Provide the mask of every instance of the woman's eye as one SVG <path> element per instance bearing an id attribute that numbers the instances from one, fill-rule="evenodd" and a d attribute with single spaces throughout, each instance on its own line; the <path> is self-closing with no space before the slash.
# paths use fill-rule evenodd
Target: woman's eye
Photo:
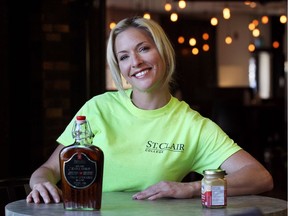
<path id="1" fill-rule="evenodd" d="M 150 48 L 147 46 L 143 46 L 145 47 L 141 47 L 139 50 L 140 52 L 144 52 L 149 50 Z"/>
<path id="2" fill-rule="evenodd" d="M 126 55 L 123 56 L 122 56 L 118 59 L 121 61 L 125 60 L 125 59 L 129 57 Z"/>

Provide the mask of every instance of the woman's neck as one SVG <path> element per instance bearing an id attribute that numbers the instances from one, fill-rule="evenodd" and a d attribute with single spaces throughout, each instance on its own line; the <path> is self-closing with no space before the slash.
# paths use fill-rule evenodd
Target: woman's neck
<path id="1" fill-rule="evenodd" d="M 170 101 L 171 97 L 171 95 L 168 89 L 166 90 L 157 91 L 149 92 L 144 92 L 138 91 L 133 89 L 131 96 L 131 100 L 135 106 L 141 109 L 147 110 L 151 110 L 158 109 L 164 106 Z"/>

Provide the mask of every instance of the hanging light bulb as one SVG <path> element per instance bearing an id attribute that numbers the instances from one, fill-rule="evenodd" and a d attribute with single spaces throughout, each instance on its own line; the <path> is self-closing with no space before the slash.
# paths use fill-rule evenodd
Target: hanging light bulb
<path id="1" fill-rule="evenodd" d="M 254 23 L 250 23 L 248 26 L 248 29 L 251 31 L 253 31 L 256 27 Z"/>
<path id="2" fill-rule="evenodd" d="M 199 53 L 199 49 L 197 48 L 193 48 L 192 50 L 192 54 L 195 55 L 197 55 Z"/>
<path id="3" fill-rule="evenodd" d="M 255 26 L 256 28 L 259 24 L 259 21 L 256 19 L 255 18 L 252 22 Z"/>
<path id="4" fill-rule="evenodd" d="M 197 42 L 195 38 L 190 38 L 189 42 L 190 46 L 195 46 Z"/>
<path id="5" fill-rule="evenodd" d="M 252 35 L 255 37 L 259 37 L 260 35 L 260 30 L 257 28 L 256 28 L 252 31 Z"/>
<path id="6" fill-rule="evenodd" d="M 280 45 L 278 41 L 274 41 L 272 44 L 273 48 L 275 49 L 279 48 Z"/>
<path id="7" fill-rule="evenodd" d="M 144 12 L 143 18 L 147 19 L 151 19 L 151 15 L 147 12 L 145 14 Z"/>
<path id="8" fill-rule="evenodd" d="M 262 16 L 261 20 L 262 24 L 267 24 L 269 21 L 269 17 L 265 15 L 263 16 Z"/>
<path id="9" fill-rule="evenodd" d="M 211 25 L 213 26 L 217 26 L 218 24 L 218 19 L 216 17 L 212 17 L 210 21 Z"/>
<path id="10" fill-rule="evenodd" d="M 178 14 L 177 13 L 173 13 L 170 15 L 170 19 L 172 22 L 176 22 L 178 19 Z"/>
<path id="11" fill-rule="evenodd" d="M 115 22 L 111 22 L 109 25 L 109 28 L 112 29 L 116 26 L 116 23 Z"/>
<path id="12" fill-rule="evenodd" d="M 186 7 L 186 3 L 185 0 L 180 0 L 178 3 L 179 8 L 184 9 Z"/>
<path id="13" fill-rule="evenodd" d="M 169 12 L 170 10 L 171 12 L 172 7 L 173 6 L 169 3 L 166 3 L 164 6 L 165 11 Z"/>
<path id="14" fill-rule="evenodd" d="M 229 19 L 231 15 L 230 13 L 230 9 L 227 7 L 226 6 L 223 10 L 223 18 L 225 19 Z"/>
<path id="15" fill-rule="evenodd" d="M 205 52 L 209 51 L 210 48 L 208 44 L 204 44 L 202 47 L 203 51 L 205 51 Z"/>
<path id="16" fill-rule="evenodd" d="M 281 15 L 280 17 L 280 21 L 283 25 L 284 24 L 287 22 L 287 16 L 285 15 Z"/>
<path id="17" fill-rule="evenodd" d="M 202 36 L 203 40 L 208 40 L 209 38 L 209 34 L 207 33 L 203 33 Z"/>
<path id="18" fill-rule="evenodd" d="M 185 38 L 183 36 L 179 36 L 178 38 L 178 42 L 179 44 L 183 44 L 185 42 Z"/>
<path id="19" fill-rule="evenodd" d="M 255 50 L 255 45 L 252 43 L 251 42 L 248 46 L 248 51 L 250 52 L 254 52 Z"/>
<path id="20" fill-rule="evenodd" d="M 232 37 L 228 35 L 227 37 L 226 35 L 225 42 L 225 43 L 229 45 L 230 44 L 231 44 L 233 40 L 232 41 Z"/>

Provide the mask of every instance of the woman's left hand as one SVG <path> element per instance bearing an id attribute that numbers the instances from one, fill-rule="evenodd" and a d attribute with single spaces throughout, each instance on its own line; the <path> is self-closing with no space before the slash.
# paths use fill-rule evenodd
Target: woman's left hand
<path id="1" fill-rule="evenodd" d="M 201 182 L 199 181 L 186 183 L 178 182 L 161 181 L 161 182 L 151 186 L 144 190 L 133 195 L 132 198 L 136 200 L 144 200 L 142 199 L 155 200 L 161 198 L 167 197 L 174 198 L 191 198 L 196 196 L 200 196 Z"/>

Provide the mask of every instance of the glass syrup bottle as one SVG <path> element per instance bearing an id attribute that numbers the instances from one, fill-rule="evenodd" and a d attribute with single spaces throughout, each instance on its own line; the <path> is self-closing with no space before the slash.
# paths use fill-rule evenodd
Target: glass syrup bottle
<path id="1" fill-rule="evenodd" d="M 103 169 L 104 157 L 102 150 L 98 147 L 93 145 L 91 141 L 93 136 L 88 121 L 86 120 L 86 116 L 77 116 L 72 131 L 72 135 L 75 140 L 73 144 L 63 148 L 59 154 L 61 178 L 62 189 L 63 205 L 66 210 L 98 210 L 101 208 L 102 194 Z"/>

